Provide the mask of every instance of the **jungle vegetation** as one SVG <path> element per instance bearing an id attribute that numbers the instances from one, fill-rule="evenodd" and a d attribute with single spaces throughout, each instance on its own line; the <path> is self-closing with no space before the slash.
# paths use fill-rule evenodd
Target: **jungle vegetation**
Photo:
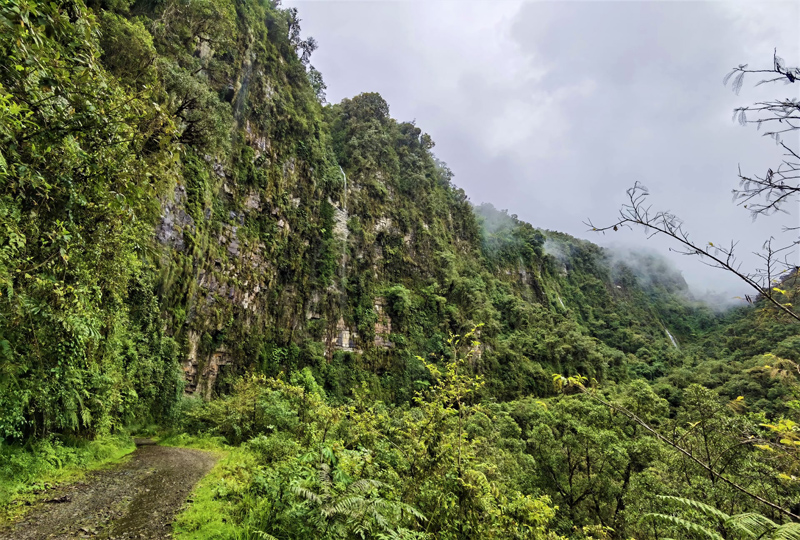
<path id="1" fill-rule="evenodd" d="M 507 539 L 799 538 L 800 504 L 798 437 L 800 334 L 792 317 L 796 272 L 766 286 L 750 305 L 721 313 L 692 298 L 682 276 L 657 254 L 644 251 L 617 255 L 584 240 L 538 228 L 488 204 L 474 206 L 433 152 L 434 141 L 414 123 L 395 120 L 381 95 L 369 92 L 327 105 L 323 77 L 310 63 L 317 42 L 301 38 L 299 13 L 270 0 L 76 0 L 56 3 L 4 0 L 0 5 L 0 455 L 1 504 L 49 470 L 104 459 L 124 445 L 127 431 L 146 424 L 167 431 L 173 444 L 211 444 L 228 452 L 174 526 L 177 538 Z"/>

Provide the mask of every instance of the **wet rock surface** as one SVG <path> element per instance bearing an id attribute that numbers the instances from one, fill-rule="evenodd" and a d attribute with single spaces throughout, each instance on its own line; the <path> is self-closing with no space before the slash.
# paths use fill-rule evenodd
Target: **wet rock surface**
<path id="1" fill-rule="evenodd" d="M 0 529 L 0 540 L 69 539 L 83 538 L 122 539 L 161 539 L 171 537 L 171 523 L 186 501 L 193 487 L 213 466 L 217 458 L 212 453 L 190 449 L 157 446 L 140 439 L 130 461 L 110 469 L 90 473 L 80 482 L 58 487 L 20 522 Z"/>

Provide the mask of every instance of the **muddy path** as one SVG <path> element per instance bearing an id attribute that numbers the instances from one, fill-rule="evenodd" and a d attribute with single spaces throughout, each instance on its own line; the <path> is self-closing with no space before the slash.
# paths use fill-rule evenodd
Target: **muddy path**
<path id="1" fill-rule="evenodd" d="M 48 492 L 47 497 L 21 521 L 0 530 L 0 540 L 29 540 L 90 538 L 107 539 L 161 539 L 170 537 L 173 519 L 187 499 L 193 487 L 213 466 L 217 459 L 212 453 L 192 449 L 156 446 L 140 440 L 140 444 L 128 462 L 112 468 L 89 473 L 79 482 L 62 486 Z"/>

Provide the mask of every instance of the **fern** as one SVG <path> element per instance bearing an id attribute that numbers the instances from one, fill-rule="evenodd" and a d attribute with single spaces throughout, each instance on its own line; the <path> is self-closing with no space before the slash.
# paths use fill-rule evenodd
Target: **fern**
<path id="1" fill-rule="evenodd" d="M 723 522 L 731 518 L 730 516 L 714 507 L 704 503 L 691 499 L 673 496 L 663 495 L 659 495 L 657 498 L 668 501 L 676 502 L 684 506 L 697 510 L 710 517 L 716 518 Z"/>
<path id="2" fill-rule="evenodd" d="M 780 526 L 771 520 L 759 514 L 753 513 L 745 513 L 732 516 L 725 524 L 744 533 L 747 538 L 751 538 L 773 540 L 800 540 L 800 523 L 787 523 Z"/>
<path id="3" fill-rule="evenodd" d="M 265 532 L 258 530 L 253 530 L 252 533 L 262 540 L 278 540 L 277 538 Z"/>
<path id="4" fill-rule="evenodd" d="M 800 540 L 800 524 L 792 522 L 794 523 L 787 523 L 778 527 L 771 536 L 775 540 Z"/>
<path id="5" fill-rule="evenodd" d="M 342 526 L 350 533 L 363 538 L 371 537 L 378 533 L 389 534 L 397 526 L 398 518 L 413 517 L 419 522 L 426 519 L 419 511 L 404 503 L 385 499 L 378 494 L 380 489 L 386 487 L 384 483 L 371 479 L 361 479 L 348 483 L 335 481 L 337 470 L 332 471 L 329 464 L 321 463 L 316 473 L 317 491 L 297 484 L 291 488 L 293 493 L 308 502 L 315 511 L 316 520 L 327 529 L 332 525 Z"/>
<path id="6" fill-rule="evenodd" d="M 770 533 L 778 528 L 778 525 L 769 519 L 759 514 L 753 513 L 743 513 L 728 518 L 725 522 L 729 527 L 741 533 L 749 538 L 770 538 Z"/>
<path id="7" fill-rule="evenodd" d="M 762 515 L 755 513 L 744 513 L 731 516 L 709 505 L 690 499 L 672 496 L 658 496 L 659 499 L 675 502 L 683 506 L 700 512 L 707 516 L 716 520 L 724 529 L 733 532 L 735 538 L 765 540 L 800 540 L 800 523 L 793 522 L 780 525 Z M 697 535 L 717 540 L 723 540 L 722 536 L 716 532 L 702 525 L 677 516 L 658 513 L 645 514 L 644 519 L 650 519 L 685 530 Z"/>
<path id="8" fill-rule="evenodd" d="M 696 535 L 712 539 L 713 540 L 725 540 L 721 535 L 701 525 L 676 516 L 657 513 L 650 513 L 645 515 L 645 518 L 662 522 L 690 532 Z"/>
<path id="9" fill-rule="evenodd" d="M 298 486 L 293 486 L 292 491 L 297 495 L 303 498 L 316 504 L 321 504 L 322 500 L 319 495 L 306 488 Z"/>

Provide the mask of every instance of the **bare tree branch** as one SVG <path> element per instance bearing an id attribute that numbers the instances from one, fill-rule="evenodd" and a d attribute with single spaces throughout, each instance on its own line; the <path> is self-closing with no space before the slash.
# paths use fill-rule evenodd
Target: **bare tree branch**
<path id="1" fill-rule="evenodd" d="M 785 150 L 784 159 L 777 169 L 769 168 L 764 176 L 746 176 L 739 172 L 740 184 L 738 189 L 733 190 L 734 201 L 749 209 L 753 218 L 785 211 L 783 207 L 789 202 L 797 202 L 800 191 L 800 154 L 780 140 L 784 134 L 800 130 L 800 99 L 795 97 L 755 103 L 751 106 L 739 107 L 734 110 L 734 117 L 741 125 L 756 124 L 759 130 L 764 125 L 779 125 L 763 134 L 775 139 Z M 800 77 L 800 68 L 786 67 L 785 62 L 774 52 L 772 69 L 762 70 L 750 70 L 745 64 L 733 69 L 722 81 L 726 84 L 733 78 L 732 89 L 738 94 L 741 88 L 746 74 L 753 73 L 768 73 L 776 76 L 759 81 L 755 86 L 782 81 L 787 84 L 795 83 Z"/>
<path id="2" fill-rule="evenodd" d="M 637 181 L 634 186 L 626 191 L 630 202 L 621 207 L 618 219 L 614 224 L 598 228 L 589 219 L 584 223 L 596 232 L 616 231 L 623 227 L 640 226 L 650 233 L 649 237 L 661 233 L 677 241 L 682 247 L 670 249 L 674 252 L 689 256 L 698 256 L 704 264 L 731 272 L 746 283 L 785 314 L 800 322 L 800 314 L 778 300 L 773 289 L 776 277 L 782 274 L 786 274 L 788 269 L 781 270 L 776 256 L 792 247 L 773 249 L 771 239 L 764 244 L 764 253 L 756 253 L 764 262 L 764 268 L 754 273 L 746 273 L 741 270 L 741 266 L 734 254 L 736 243 L 732 241 L 729 247 L 716 246 L 711 242 L 702 247 L 690 239 L 689 233 L 684 229 L 682 220 L 672 213 L 667 211 L 652 212 L 651 207 L 645 204 L 649 193 L 646 187 Z M 797 266 L 792 269 L 797 272 Z"/>
<path id="3" fill-rule="evenodd" d="M 627 191 L 629 202 L 621 207 L 618 221 L 606 227 L 597 227 L 590 221 L 585 222 L 594 231 L 600 232 L 638 225 L 648 231 L 648 238 L 660 233 L 668 236 L 677 241 L 681 247 L 670 250 L 686 255 L 699 257 L 704 264 L 733 273 L 785 314 L 800 322 L 800 314 L 788 302 L 783 302 L 776 296 L 785 294 L 774 286 L 788 275 L 797 275 L 800 267 L 789 258 L 800 244 L 800 236 L 796 236 L 789 244 L 781 247 L 774 247 L 774 237 L 763 243 L 762 251 L 756 254 L 764 265 L 751 273 L 743 271 L 734 254 L 736 243 L 732 241 L 728 247 L 717 246 L 710 242 L 703 246 L 691 240 L 681 221 L 675 214 L 665 211 L 652 212 L 651 207 L 645 204 L 649 191 L 638 181 Z M 739 170 L 739 187 L 732 190 L 733 201 L 749 210 L 754 220 L 760 216 L 768 216 L 779 212 L 788 214 L 787 205 L 800 202 L 800 150 L 794 149 L 780 139 L 786 133 L 800 131 L 800 98 L 787 98 L 760 102 L 748 106 L 735 108 L 733 118 L 743 125 L 756 124 L 759 129 L 763 126 L 771 127 L 763 134 L 776 140 L 784 150 L 784 159 L 777 168 L 769 168 L 764 175 L 746 176 Z M 800 80 L 800 68 L 791 68 L 774 52 L 772 69 L 749 69 L 746 64 L 739 65 L 724 77 L 723 84 L 729 84 L 738 95 L 747 74 L 767 74 L 771 76 L 761 80 L 757 85 L 782 81 L 790 85 Z M 798 233 L 799 227 L 783 227 L 783 232 Z"/>

